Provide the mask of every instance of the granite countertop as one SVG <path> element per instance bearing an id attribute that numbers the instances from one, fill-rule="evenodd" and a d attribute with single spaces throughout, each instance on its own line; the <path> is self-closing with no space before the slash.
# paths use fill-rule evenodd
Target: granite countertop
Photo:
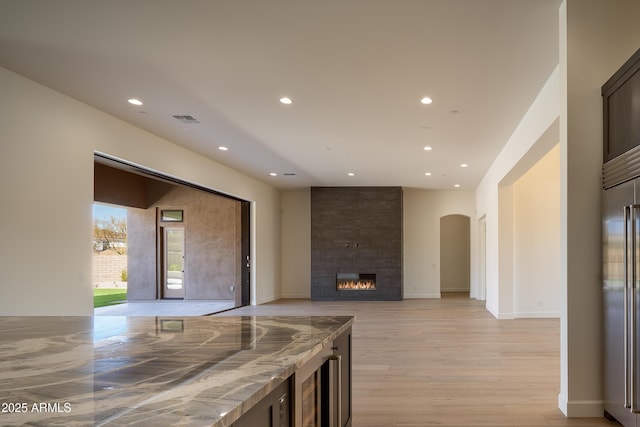
<path id="1" fill-rule="evenodd" d="M 228 426 L 353 324 L 354 318 L 349 316 L 317 317 L 283 316 L 279 317 L 0 317 L 0 425 L 61 426 Z"/>

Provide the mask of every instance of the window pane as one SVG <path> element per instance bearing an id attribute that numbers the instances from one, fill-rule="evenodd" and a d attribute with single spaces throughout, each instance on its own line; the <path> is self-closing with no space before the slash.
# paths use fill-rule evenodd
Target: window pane
<path id="1" fill-rule="evenodd" d="M 183 220 L 183 210 L 162 210 L 161 213 L 161 221 L 166 222 L 182 222 Z"/>

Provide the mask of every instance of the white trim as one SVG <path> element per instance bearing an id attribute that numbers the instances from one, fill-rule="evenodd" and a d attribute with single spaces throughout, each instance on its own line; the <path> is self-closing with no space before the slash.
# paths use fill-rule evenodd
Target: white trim
<path id="1" fill-rule="evenodd" d="M 279 300 L 280 298 L 280 296 L 270 296 L 268 297 L 264 297 L 259 300 L 256 300 L 255 303 L 253 301 L 251 305 L 260 305 L 268 303 Z"/>
<path id="2" fill-rule="evenodd" d="M 560 318 L 560 313 L 558 312 L 517 312 L 519 313 L 514 313 L 514 317 L 519 319 L 530 318 Z"/>
<path id="3" fill-rule="evenodd" d="M 558 394 L 558 407 L 567 418 L 603 417 L 604 407 L 603 401 L 577 400 L 577 401 L 568 402 L 562 394 Z"/>
<path id="4" fill-rule="evenodd" d="M 497 319 L 502 320 L 512 320 L 517 318 L 515 313 L 498 313 Z"/>
<path id="5" fill-rule="evenodd" d="M 470 288 L 468 287 L 464 288 L 453 288 L 441 289 L 441 293 L 454 293 L 469 292 L 470 294 Z"/>
<path id="6" fill-rule="evenodd" d="M 308 293 L 286 293 L 281 295 L 282 300 L 283 299 L 303 299 L 310 300 L 310 294 Z"/>
<path id="7" fill-rule="evenodd" d="M 497 310 L 494 310 L 492 306 L 487 302 L 485 305 L 485 307 L 494 317 L 498 319 L 499 317 Z M 486 299 L 485 301 L 487 301 Z"/>
<path id="8" fill-rule="evenodd" d="M 438 293 L 418 293 L 416 294 L 404 294 L 404 299 L 440 299 L 442 294 Z"/>

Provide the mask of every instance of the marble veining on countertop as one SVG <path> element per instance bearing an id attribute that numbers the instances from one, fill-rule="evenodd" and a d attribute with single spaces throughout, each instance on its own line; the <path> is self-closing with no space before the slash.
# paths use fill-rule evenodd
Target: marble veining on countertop
<path id="1" fill-rule="evenodd" d="M 0 425 L 62 426 L 228 426 L 349 327 L 355 321 L 351 316 L 213 317 L 106 317 L 0 317 Z"/>

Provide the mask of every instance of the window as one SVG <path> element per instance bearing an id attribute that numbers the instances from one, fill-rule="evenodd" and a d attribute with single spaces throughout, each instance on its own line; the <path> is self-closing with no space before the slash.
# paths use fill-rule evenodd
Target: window
<path id="1" fill-rule="evenodd" d="M 161 213 L 161 221 L 164 222 L 183 222 L 183 210 L 162 210 Z"/>

